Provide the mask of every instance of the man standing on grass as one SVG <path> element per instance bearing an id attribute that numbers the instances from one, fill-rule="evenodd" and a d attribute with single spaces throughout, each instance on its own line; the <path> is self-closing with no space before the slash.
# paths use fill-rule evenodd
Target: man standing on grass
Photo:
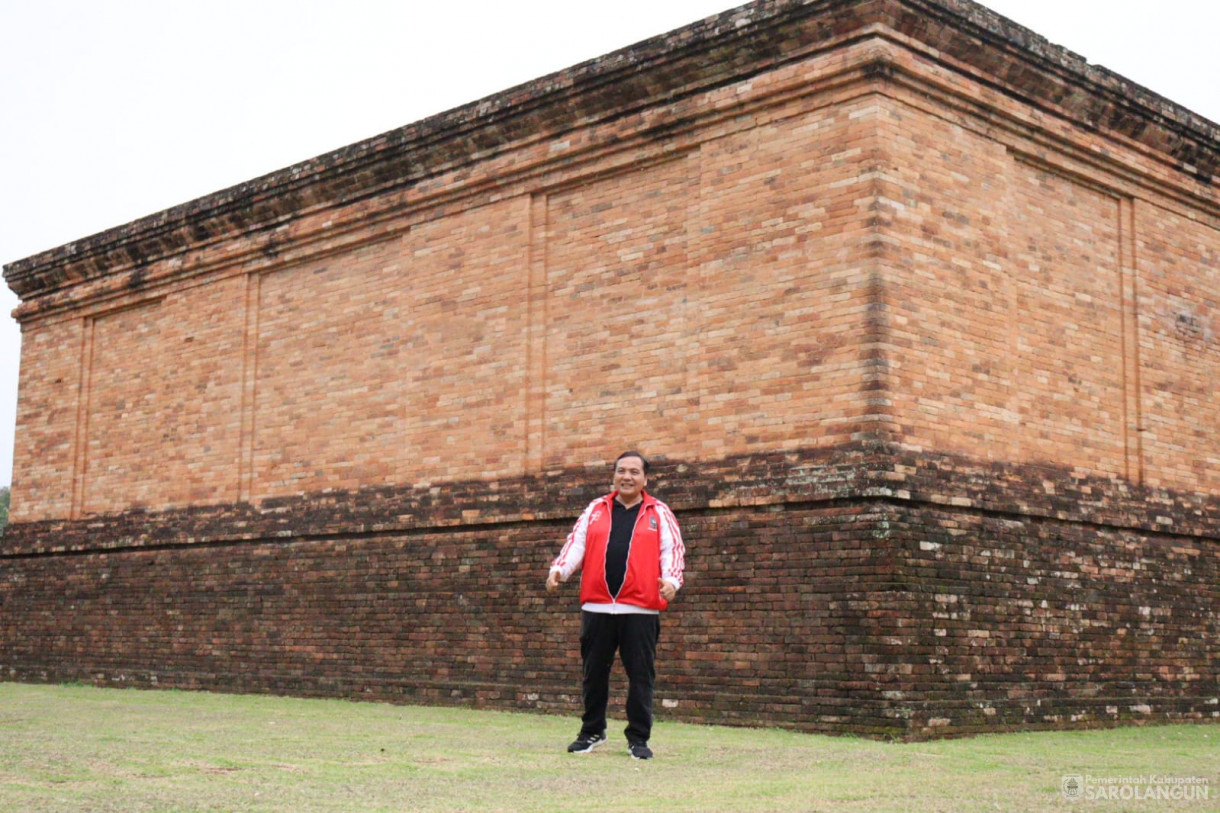
<path id="1" fill-rule="evenodd" d="M 655 657 L 660 628 L 659 615 L 683 584 L 684 547 L 677 521 L 668 506 L 644 492 L 650 463 L 640 454 L 629 450 L 616 459 L 612 487 L 616 490 L 593 501 L 582 513 L 549 572 L 545 587 L 552 592 L 581 568 L 582 618 L 580 640 L 583 669 L 582 682 L 584 709 L 580 734 L 568 747 L 569 753 L 586 753 L 605 742 L 610 672 L 617 649 L 630 683 L 626 702 L 628 751 L 634 759 L 649 759 L 653 755 L 648 745 L 652 724 L 652 705 L 655 682 Z"/>

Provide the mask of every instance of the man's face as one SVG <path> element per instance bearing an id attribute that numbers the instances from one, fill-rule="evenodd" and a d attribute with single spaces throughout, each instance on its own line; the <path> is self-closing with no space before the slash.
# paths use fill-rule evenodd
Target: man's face
<path id="1" fill-rule="evenodd" d="M 613 484 L 619 493 L 620 499 L 625 503 L 630 504 L 638 497 L 647 484 L 647 478 L 644 472 L 643 462 L 639 457 L 629 456 L 619 460 L 616 465 Z"/>

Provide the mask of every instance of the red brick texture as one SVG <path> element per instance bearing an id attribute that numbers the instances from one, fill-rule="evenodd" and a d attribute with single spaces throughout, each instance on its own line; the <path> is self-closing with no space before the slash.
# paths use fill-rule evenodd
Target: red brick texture
<path id="1" fill-rule="evenodd" d="M 1214 718 L 1220 573 L 1211 541 L 1199 535 L 1220 520 L 1220 500 L 1176 504 L 1167 494 L 1133 491 L 1121 481 L 1087 480 L 1069 472 L 980 466 L 972 461 L 877 448 L 729 460 L 716 465 L 665 464 L 655 478 L 690 538 L 687 587 L 663 620 L 658 712 L 664 719 L 787 727 L 910 739 L 989 731 Z M 0 598 L 7 617 L 21 620 L 3 628 L 4 677 L 21 680 L 86 680 L 101 684 L 220 689 L 571 712 L 579 708 L 576 592 L 546 595 L 540 577 L 570 525 L 564 508 L 601 491 L 603 478 L 569 471 L 566 477 L 495 484 L 496 503 L 477 518 L 463 511 L 487 491 L 487 483 L 280 501 L 240 513 L 218 509 L 17 527 L 13 546 L 55 538 L 62 552 L 9 555 Z M 558 506 L 530 523 L 513 519 L 532 506 Z M 1175 534 L 1156 530 L 1169 515 L 1179 520 Z M 397 528 L 368 524 L 395 515 Z M 887 497 L 897 485 L 910 499 Z"/>
<path id="2" fill-rule="evenodd" d="M 1005 729 L 1219 718 L 1220 432 L 1210 394 L 1220 374 L 1218 128 L 962 0 L 762 1 L 493 97 L 5 268 L 24 333 L 11 528 L 0 541 L 0 677 L 279 692 L 566 711 L 577 706 L 574 595 L 543 593 L 546 566 L 578 511 L 607 485 L 609 461 L 625 446 L 656 456 L 656 492 L 676 509 L 688 541 L 688 585 L 663 622 L 659 713 L 674 718 L 913 738 Z"/>

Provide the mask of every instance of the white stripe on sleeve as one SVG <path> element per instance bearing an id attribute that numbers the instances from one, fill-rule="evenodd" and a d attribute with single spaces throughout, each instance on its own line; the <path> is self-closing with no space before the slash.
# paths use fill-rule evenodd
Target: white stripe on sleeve
<path id="1" fill-rule="evenodd" d="M 594 500 L 584 511 L 575 524 L 559 554 L 552 563 L 552 568 L 560 569 L 560 576 L 563 581 L 567 581 L 582 565 L 586 546 L 586 536 L 591 514 L 594 508 L 601 500 Z"/>
<path id="2" fill-rule="evenodd" d="M 674 583 L 680 588 L 684 583 L 683 577 L 685 554 L 685 548 L 677 521 L 669 507 L 663 503 L 658 502 L 658 512 L 661 517 L 661 542 L 660 561 L 662 577 Z"/>

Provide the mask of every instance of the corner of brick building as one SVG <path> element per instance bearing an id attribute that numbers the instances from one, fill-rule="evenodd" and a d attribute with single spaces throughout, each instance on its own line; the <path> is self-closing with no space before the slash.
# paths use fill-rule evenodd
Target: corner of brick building
<path id="1" fill-rule="evenodd" d="M 1220 365 L 1211 328 L 1218 208 L 1214 182 L 1182 167 L 1214 164 L 1216 135 L 1177 110 L 1177 136 L 1140 124 L 1152 100 L 1128 100 L 1067 56 L 1041 53 L 983 9 L 953 0 L 837 4 L 832 13 L 765 2 L 568 73 L 554 106 L 490 103 L 316 160 L 303 189 L 276 175 L 128 227 L 89 250 L 18 263 L 11 278 L 37 294 L 23 304 L 24 351 L 15 524 L 3 544 L 13 568 L 0 597 L 22 623 L 4 631 L 9 678 L 318 694 L 552 711 L 571 709 L 570 610 L 533 588 L 579 507 L 605 487 L 606 427 L 659 449 L 655 491 L 674 507 L 690 542 L 688 583 L 667 624 L 658 697 L 670 718 L 911 739 L 1001 730 L 1214 719 L 1219 473 L 1211 465 L 1220 443 L 1207 389 Z M 1092 93 L 1066 94 L 1065 83 L 1089 81 Z M 636 64 L 605 83 L 598 71 Z M 631 363 L 614 348 L 630 337 Z"/>

